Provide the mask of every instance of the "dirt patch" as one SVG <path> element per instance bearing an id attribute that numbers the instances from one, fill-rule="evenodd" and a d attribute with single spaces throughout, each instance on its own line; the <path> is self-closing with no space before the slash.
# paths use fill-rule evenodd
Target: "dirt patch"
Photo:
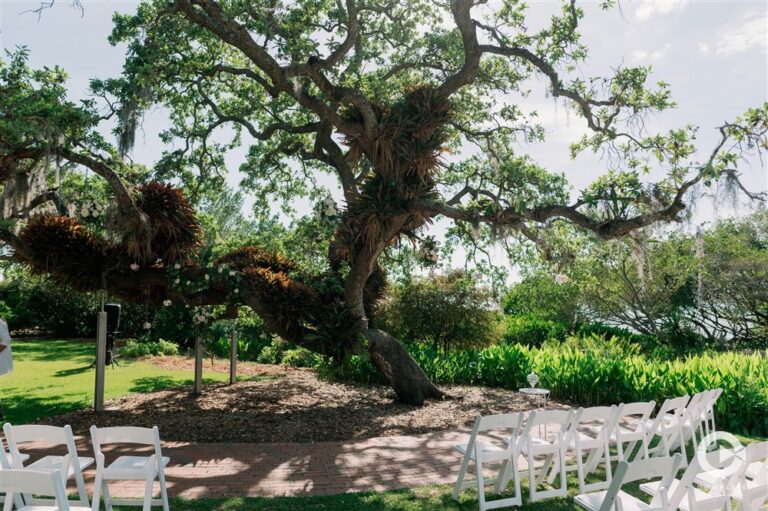
<path id="1" fill-rule="evenodd" d="M 271 377 L 284 376 L 290 371 L 296 371 L 297 369 L 276 365 L 261 364 L 250 362 L 238 362 L 237 367 L 237 372 L 238 376 L 251 377 L 260 376 Z M 161 357 L 143 357 L 139 360 L 149 362 L 161 369 L 166 370 L 179 370 L 194 373 L 194 359 L 189 357 L 177 356 L 163 356 Z M 230 369 L 228 360 L 205 358 L 203 362 L 204 371 L 209 371 L 228 374 Z"/>
<path id="2" fill-rule="evenodd" d="M 92 424 L 103 426 L 129 425 L 149 427 L 158 425 L 164 440 L 203 442 L 308 442 L 359 439 L 383 436 L 418 434 L 469 426 L 477 415 L 534 409 L 538 403 L 514 391 L 481 387 L 455 386 L 440 386 L 457 399 L 428 402 L 423 408 L 394 402 L 394 394 L 388 387 L 331 383 L 318 380 L 314 372 L 253 364 L 254 376 L 274 376 L 270 379 L 241 382 L 234 385 L 212 384 L 205 386 L 203 396 L 192 396 L 188 387 L 128 396 L 107 402 L 108 411 L 98 414 L 86 410 L 46 419 L 42 423 L 59 425 L 70 424 L 77 434 L 84 435 Z M 191 360 L 170 361 L 167 357 L 154 362 L 169 368 L 191 368 Z M 219 362 L 221 369 L 228 371 L 227 362 Z M 240 364 L 244 372 L 249 364 Z M 550 407 L 560 405 L 550 401 Z"/>

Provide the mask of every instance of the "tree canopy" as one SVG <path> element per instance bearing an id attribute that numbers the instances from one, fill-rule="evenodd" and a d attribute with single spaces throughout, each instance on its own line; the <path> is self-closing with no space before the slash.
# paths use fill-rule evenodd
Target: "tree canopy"
<path id="1" fill-rule="evenodd" d="M 483 1 L 303 0 L 293 2 L 222 0 L 146 0 L 130 15 L 115 15 L 111 44 L 128 44 L 122 75 L 93 80 L 94 99 L 76 105 L 66 99 L 65 73 L 59 69 L 29 70 L 23 49 L 0 67 L 0 177 L 6 183 L 21 176 L 46 175 L 54 167 L 85 167 L 106 181 L 111 205 L 97 223 L 60 210 L 28 217 L 44 203 L 57 200 L 57 188 L 46 187 L 44 196 L 33 196 L 28 186 L 2 235 L 17 259 L 78 289 L 102 289 L 129 298 L 184 300 L 190 304 L 248 304 L 270 330 L 304 347 L 340 359 L 365 349 L 404 401 L 415 403 L 441 395 L 393 337 L 369 327 L 367 319 L 386 282 L 379 260 L 401 242 L 423 240 L 430 224 L 440 217 L 454 221 L 453 235 L 478 246 L 513 237 L 531 240 L 548 252 L 547 231 L 566 221 L 602 239 L 613 239 L 658 222 L 679 220 L 696 188 L 725 178 L 740 187 L 738 164 L 744 154 L 766 149 L 768 102 L 716 127 L 720 137 L 713 148 L 697 147 L 696 126 L 685 125 L 661 134 L 646 131 L 645 116 L 675 106 L 667 83 L 649 84 L 650 68 L 619 66 L 611 76 L 582 79 L 574 69 L 589 56 L 578 29 L 585 12 L 572 0 L 540 27 L 529 26 L 525 4 L 513 0 L 490 5 Z M 261 210 L 305 196 L 324 198 L 317 181 L 324 173 L 336 179 L 344 205 L 323 202 L 313 224 L 326 255 L 309 269 L 266 246 L 241 246 L 210 260 L 201 255 L 200 225 L 194 210 L 200 196 L 222 189 L 226 151 L 243 144 L 248 146 L 243 191 L 254 195 Z M 543 168 L 526 155 L 521 141 L 543 140 L 544 132 L 524 109 L 530 79 L 543 78 L 552 97 L 563 98 L 592 132 L 572 145 L 573 154 L 588 150 L 610 154 L 608 172 L 572 199 L 562 173 Z M 170 147 L 150 170 L 136 167 L 128 158 L 143 111 L 159 105 L 169 111 L 169 124 L 161 139 Z M 107 119 L 117 119 L 115 145 L 99 136 L 98 126 Z M 665 177 L 653 183 L 644 178 L 652 171 Z"/>

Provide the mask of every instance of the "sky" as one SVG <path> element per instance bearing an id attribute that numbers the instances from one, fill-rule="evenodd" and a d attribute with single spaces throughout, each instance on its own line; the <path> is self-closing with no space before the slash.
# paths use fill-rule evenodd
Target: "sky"
<path id="1" fill-rule="evenodd" d="M 708 152 L 716 140 L 716 127 L 742 113 L 748 108 L 768 101 L 768 0 L 660 0 L 656 1 L 620 1 L 619 8 L 604 11 L 594 2 L 579 2 L 587 13 L 581 24 L 583 40 L 590 49 L 590 58 L 576 71 L 576 76 L 608 75 L 619 65 L 652 65 L 652 80 L 669 82 L 677 108 L 648 119 L 648 130 L 659 131 L 691 124 L 700 125 L 699 141 Z M 82 1 L 83 11 L 72 6 L 70 0 L 60 0 L 40 17 L 26 11 L 39 5 L 36 0 L 0 0 L 0 46 L 6 51 L 23 44 L 29 48 L 33 67 L 60 65 L 70 74 L 68 85 L 72 100 L 87 97 L 89 80 L 119 75 L 125 47 L 112 47 L 107 43 L 113 11 L 132 12 L 138 3 L 134 1 Z M 589 153 L 570 160 L 567 146 L 587 132 L 584 121 L 568 111 L 563 104 L 545 96 L 544 80 L 532 83 L 533 93 L 525 108 L 536 110 L 548 135 L 544 144 L 521 145 L 518 151 L 527 153 L 546 168 L 566 175 L 576 192 L 606 171 L 608 163 Z M 135 161 L 151 165 L 164 149 L 157 136 L 165 120 L 165 112 L 155 110 L 146 116 L 133 155 Z M 768 191 L 768 169 L 758 160 L 750 160 L 743 165 L 743 182 L 753 191 Z M 558 1 L 529 0 L 529 27 L 541 26 L 559 6 Z M 744 212 L 744 207 L 733 208 L 715 203 L 697 209 L 694 224 Z M 245 153 L 244 149 L 228 155 L 229 183 L 236 187 L 240 179 L 237 168 Z"/>

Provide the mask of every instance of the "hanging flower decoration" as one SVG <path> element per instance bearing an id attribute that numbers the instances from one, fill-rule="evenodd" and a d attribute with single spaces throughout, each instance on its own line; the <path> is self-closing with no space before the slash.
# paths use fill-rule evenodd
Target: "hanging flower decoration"
<path id="1" fill-rule="evenodd" d="M 336 203 L 332 197 L 328 196 L 317 204 L 315 207 L 315 218 L 318 220 L 328 220 L 333 219 L 338 216 L 339 212 L 338 207 Z"/>
<path id="2" fill-rule="evenodd" d="M 90 217 L 95 218 L 99 217 L 105 213 L 107 208 L 106 205 L 104 205 L 95 201 L 84 201 L 79 206 L 75 205 L 70 205 L 70 211 L 73 211 L 82 218 L 86 218 Z"/>
<path id="3" fill-rule="evenodd" d="M 559 274 L 555 275 L 554 279 L 556 283 L 561 285 L 566 284 L 571 281 L 570 280 L 570 279 L 567 275 L 563 274 Z"/>
<path id="4" fill-rule="evenodd" d="M 146 322 L 143 324 L 143 328 L 146 330 L 150 330 L 152 328 L 152 324 L 150 322 Z"/>
<path id="5" fill-rule="evenodd" d="M 138 271 L 140 267 L 139 264 L 135 263 L 131 263 L 133 264 L 130 264 L 130 269 L 133 271 Z"/>
<path id="6" fill-rule="evenodd" d="M 163 306 L 168 307 L 172 305 L 172 301 L 169 299 L 167 299 L 162 302 Z"/>
<path id="7" fill-rule="evenodd" d="M 418 255 L 420 259 L 427 264 L 436 264 L 439 258 L 439 247 L 437 242 L 433 236 L 427 236 L 423 241 L 418 251 Z"/>
<path id="8" fill-rule="evenodd" d="M 195 325 L 202 326 L 208 323 L 212 317 L 211 311 L 204 307 L 196 307 L 193 311 L 192 321 Z"/>
<path id="9" fill-rule="evenodd" d="M 213 289 L 222 290 L 221 287 L 228 290 L 231 303 L 240 303 L 239 294 L 242 280 L 241 275 L 226 264 L 218 264 L 214 266 L 195 268 L 190 266 L 186 268 L 177 263 L 165 267 L 168 282 L 177 290 L 184 294 L 193 293 L 204 293 L 208 290 Z"/>

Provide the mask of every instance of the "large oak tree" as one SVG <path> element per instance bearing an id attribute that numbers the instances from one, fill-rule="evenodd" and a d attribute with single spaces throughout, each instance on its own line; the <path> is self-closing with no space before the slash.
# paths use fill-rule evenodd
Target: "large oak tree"
<path id="1" fill-rule="evenodd" d="M 719 127 L 719 141 L 710 149 L 696 147 L 695 126 L 657 134 L 644 131 L 645 116 L 674 106 L 664 82 L 649 87 L 647 67 L 619 67 L 611 77 L 573 78 L 576 66 L 587 58 L 587 48 L 580 43 L 579 23 L 584 13 L 574 0 L 566 1 L 545 27 L 530 27 L 522 2 L 403 0 L 153 0 L 142 2 L 133 16 L 116 15 L 112 43 L 128 43 L 123 75 L 92 82 L 96 100 L 77 105 L 67 101 L 60 70 L 28 70 L 22 51 L 0 69 L 0 176 L 15 205 L 7 211 L 2 235 L 17 260 L 79 290 L 102 289 L 127 299 L 182 300 L 192 305 L 246 304 L 280 337 L 339 361 L 353 353 L 368 353 L 403 402 L 419 404 L 442 396 L 396 339 L 368 323 L 386 280 L 378 260 L 401 241 L 422 239 L 435 218 L 451 219 L 459 236 L 479 245 L 510 237 L 528 238 L 547 250 L 546 232 L 561 221 L 569 222 L 603 239 L 617 238 L 654 223 L 679 219 L 696 188 L 722 178 L 740 185 L 737 165 L 744 153 L 766 148 L 767 104 Z M 243 247 L 201 265 L 199 229 L 188 195 L 216 186 L 225 172 L 224 153 L 242 144 L 249 148 L 241 169 L 260 209 L 291 200 L 315 188 L 320 174 L 335 175 L 344 202 L 338 213 L 326 208 L 332 226 L 323 271 L 309 272 L 267 247 Z M 565 101 L 592 131 L 572 148 L 607 152 L 612 168 L 572 201 L 563 176 L 543 169 L 526 156 L 517 141 L 543 140 L 543 131 L 525 111 L 527 91 L 535 79 L 544 79 L 550 95 Z M 53 164 L 88 168 L 107 182 L 113 203 L 104 222 L 78 219 L 62 203 L 55 187 L 39 185 Z M 160 105 L 170 114 L 163 140 L 170 147 L 149 172 L 140 172 L 127 157 L 144 110 Z M 114 147 L 98 134 L 99 124 L 117 118 L 119 142 Z M 664 178 L 649 184 L 642 175 L 662 171 Z"/>

